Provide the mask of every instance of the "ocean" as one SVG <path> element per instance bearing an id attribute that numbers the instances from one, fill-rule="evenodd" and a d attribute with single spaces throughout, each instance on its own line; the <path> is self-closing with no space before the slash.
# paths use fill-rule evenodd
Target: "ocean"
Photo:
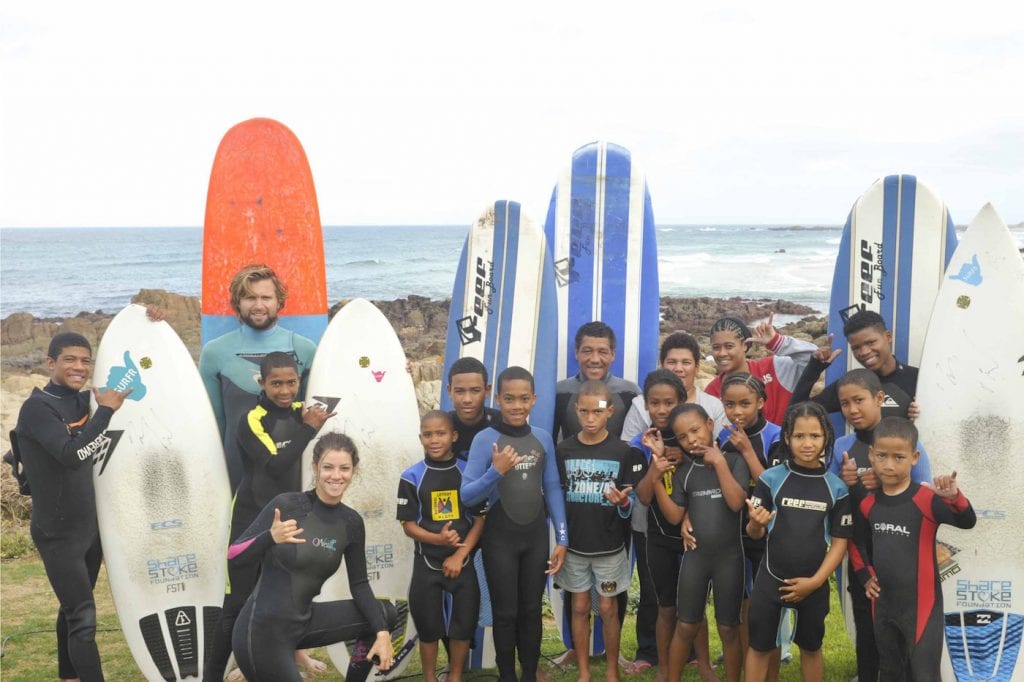
<path id="1" fill-rule="evenodd" d="M 67 317 L 82 311 L 117 312 L 142 288 L 156 288 L 196 297 L 200 293 L 202 230 L 197 227 L 132 228 L 0 228 L 0 318 L 24 310 L 38 317 Z M 825 311 L 842 226 L 730 225 L 663 225 L 658 227 L 659 270 L 662 296 L 782 298 Z M 448 299 L 468 225 L 450 226 L 330 226 L 323 228 L 329 304 L 355 296 L 386 301 L 414 294 L 434 299 Z"/>

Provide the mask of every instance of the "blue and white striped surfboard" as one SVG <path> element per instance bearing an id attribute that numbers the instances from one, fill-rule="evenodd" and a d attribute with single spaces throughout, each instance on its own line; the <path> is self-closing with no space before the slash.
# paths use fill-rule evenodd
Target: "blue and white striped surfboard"
<path id="1" fill-rule="evenodd" d="M 550 432 L 553 425 L 556 377 L 555 353 L 557 312 L 554 271 L 544 236 L 538 225 L 523 214 L 519 203 L 501 200 L 485 211 L 470 229 L 461 256 L 453 288 L 445 350 L 445 377 L 451 364 L 461 357 L 473 357 L 481 361 L 487 369 L 493 389 L 486 402 L 488 406 L 497 407 L 494 397 L 499 388 L 495 380 L 502 370 L 513 365 L 524 367 L 534 375 L 537 400 L 531 413 L 530 424 Z M 489 593 L 479 552 L 475 561 L 481 588 L 481 607 L 475 647 L 470 654 L 470 669 L 493 668 L 495 664 L 490 628 L 492 624 Z M 453 409 L 447 391 L 442 391 L 441 408 L 447 411 Z"/>
<path id="2" fill-rule="evenodd" d="M 553 255 L 558 286 L 558 379 L 574 375 L 578 370 L 574 352 L 575 331 L 586 322 L 601 320 L 613 328 L 619 344 L 610 373 L 640 384 L 648 372 L 657 367 L 660 315 L 660 300 L 655 223 L 645 176 L 636 166 L 628 149 L 601 140 L 581 147 L 573 153 L 571 164 L 561 175 L 552 195 L 544 230 Z"/>
<path id="3" fill-rule="evenodd" d="M 826 371 L 826 382 L 831 383 L 850 370 L 860 366 L 848 348 L 843 326 L 849 316 L 862 310 L 873 310 L 882 316 L 893 336 L 893 351 L 899 362 L 918 366 L 933 305 L 944 271 L 957 245 L 953 222 L 944 204 L 934 191 L 911 175 L 891 175 L 876 181 L 855 203 L 850 212 L 842 235 L 834 273 L 828 316 L 828 331 L 834 335 L 833 346 L 845 351 Z M 842 415 L 832 419 L 838 433 L 846 432 Z"/>

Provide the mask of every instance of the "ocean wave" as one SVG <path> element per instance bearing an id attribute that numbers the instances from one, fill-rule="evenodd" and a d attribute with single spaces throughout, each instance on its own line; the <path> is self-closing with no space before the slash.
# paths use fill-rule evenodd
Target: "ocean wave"
<path id="1" fill-rule="evenodd" d="M 360 260 L 355 260 L 342 263 L 340 267 L 353 266 L 365 266 L 372 267 L 386 265 L 385 261 L 378 259 L 364 259 Z"/>
<path id="2" fill-rule="evenodd" d="M 768 231 L 776 231 L 813 232 L 836 231 L 842 230 L 843 228 L 839 226 L 787 226 L 785 227 L 770 227 Z"/>

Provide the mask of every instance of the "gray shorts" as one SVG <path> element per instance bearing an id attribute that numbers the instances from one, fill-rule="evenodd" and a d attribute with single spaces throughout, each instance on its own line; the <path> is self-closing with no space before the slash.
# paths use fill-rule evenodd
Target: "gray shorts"
<path id="1" fill-rule="evenodd" d="M 568 550 L 563 566 L 555 576 L 555 584 L 560 588 L 573 593 L 589 592 L 594 587 L 600 596 L 611 597 L 627 591 L 631 580 L 631 567 L 626 550 L 624 548 L 613 554 L 594 556 L 579 555 Z"/>

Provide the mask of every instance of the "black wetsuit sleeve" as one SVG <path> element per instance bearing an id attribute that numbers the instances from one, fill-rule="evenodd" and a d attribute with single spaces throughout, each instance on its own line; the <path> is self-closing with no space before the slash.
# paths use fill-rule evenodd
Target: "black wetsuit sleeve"
<path id="1" fill-rule="evenodd" d="M 279 509 L 277 497 L 267 505 L 263 509 L 252 523 L 228 549 L 228 560 L 231 568 L 236 568 L 259 562 L 265 553 L 275 544 L 270 531 L 274 519 L 275 509 Z M 286 512 L 282 510 L 282 520 L 287 520 Z"/>
<path id="2" fill-rule="evenodd" d="M 240 421 L 238 432 L 238 443 L 244 455 L 253 463 L 256 468 L 264 470 L 270 477 L 277 478 L 286 474 L 301 456 L 309 442 L 315 437 L 317 431 L 307 424 L 302 423 L 295 436 L 283 447 L 277 448 L 272 437 L 265 431 L 261 420 L 249 414 L 244 415 Z"/>
<path id="3" fill-rule="evenodd" d="M 834 382 L 828 385 L 817 395 L 811 398 L 810 393 L 821 374 L 829 365 L 812 356 L 793 389 L 790 401 L 790 405 L 809 400 L 817 403 L 826 409 L 828 413 L 840 411 L 838 396 Z"/>
<path id="4" fill-rule="evenodd" d="M 572 396 L 572 393 L 556 393 L 555 411 L 553 425 L 551 433 L 553 440 L 565 439 L 567 437 L 574 434 L 569 434 L 564 432 L 566 427 L 565 418 L 569 402 Z"/>
<path id="5" fill-rule="evenodd" d="M 874 576 L 874 570 L 870 563 L 870 555 L 868 551 L 871 540 L 871 531 L 870 523 L 861 510 L 866 506 L 862 503 L 861 507 L 853 516 L 853 542 L 848 544 L 848 551 L 854 573 L 862 587 Z"/>
<path id="6" fill-rule="evenodd" d="M 347 570 L 350 591 L 354 602 L 359 610 L 372 626 L 376 633 L 388 629 L 383 613 L 370 586 L 366 568 L 365 545 L 365 530 L 362 520 L 357 513 L 353 512 L 347 517 L 351 539 L 345 548 L 344 561 Z"/>
<path id="7" fill-rule="evenodd" d="M 399 522 L 412 521 L 418 521 L 420 515 L 418 495 L 415 484 L 405 478 L 401 478 L 398 486 L 396 518 Z"/>
<path id="8" fill-rule="evenodd" d="M 976 514 L 969 500 L 958 490 L 956 498 L 949 499 L 934 495 L 932 501 L 932 512 L 937 522 L 952 525 L 958 528 L 965 529 L 973 528 L 976 524 L 977 519 Z"/>
<path id="9" fill-rule="evenodd" d="M 82 430 L 75 436 L 70 435 L 68 427 L 57 411 L 44 400 L 29 400 L 24 404 L 19 420 L 22 431 L 40 444 L 45 451 L 64 467 L 76 469 L 86 462 L 92 462 L 93 451 L 83 449 L 100 435 L 108 427 L 113 411 L 110 407 L 99 406 Z"/>

